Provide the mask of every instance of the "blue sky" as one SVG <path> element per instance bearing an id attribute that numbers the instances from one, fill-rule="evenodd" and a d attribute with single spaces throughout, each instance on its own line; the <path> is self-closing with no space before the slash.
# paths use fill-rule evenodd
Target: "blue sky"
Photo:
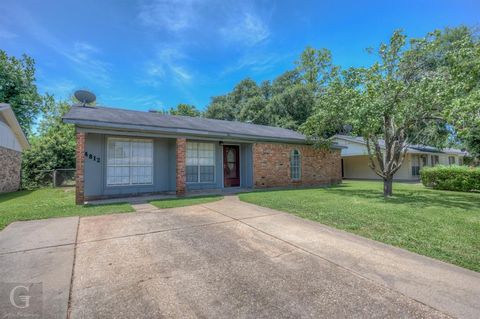
<path id="1" fill-rule="evenodd" d="M 480 26 L 480 1 L 352 1 L 273 1 L 187 0 L 179 1 L 143 0 L 136 1 L 106 0 L 60 1 L 0 0 L 0 48 L 15 57 L 25 53 L 33 57 L 37 64 L 37 83 L 40 91 L 52 93 L 58 98 L 67 98 L 77 89 L 88 89 L 96 93 L 98 104 L 142 110 L 167 108 L 180 103 L 190 103 L 204 109 L 211 97 L 229 92 L 237 82 L 246 77 L 259 81 L 271 79 L 293 67 L 293 63 L 305 46 L 324 47 L 332 51 L 335 63 L 345 67 L 370 64 L 373 58 L 365 52 L 365 48 L 374 47 L 388 39 L 394 29 L 401 28 L 411 37 L 420 36 L 433 29 L 462 24 Z"/>

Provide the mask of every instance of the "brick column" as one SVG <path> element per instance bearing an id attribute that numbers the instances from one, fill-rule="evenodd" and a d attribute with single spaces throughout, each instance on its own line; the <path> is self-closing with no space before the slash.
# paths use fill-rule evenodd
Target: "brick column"
<path id="1" fill-rule="evenodd" d="M 186 189 L 186 138 L 177 138 L 176 141 L 176 194 L 180 196 L 185 195 Z"/>
<path id="2" fill-rule="evenodd" d="M 83 205 L 85 200 L 84 195 L 84 164 L 85 154 L 84 156 L 85 150 L 85 139 L 86 135 L 85 133 L 77 132 L 76 135 L 76 205 Z"/>

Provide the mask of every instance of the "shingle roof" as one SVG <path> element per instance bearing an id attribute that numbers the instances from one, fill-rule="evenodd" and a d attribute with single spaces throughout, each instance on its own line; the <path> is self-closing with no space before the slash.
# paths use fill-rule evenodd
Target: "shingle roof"
<path id="1" fill-rule="evenodd" d="M 223 137 L 228 137 L 241 138 L 255 140 L 259 139 L 263 140 L 301 142 L 305 142 L 307 137 L 295 131 L 282 128 L 232 121 L 218 120 L 194 117 L 169 115 L 159 113 L 138 111 L 106 107 L 94 107 L 72 106 L 71 110 L 62 119 L 67 123 L 73 123 L 80 126 L 91 127 L 115 129 L 124 129 L 146 131 L 156 131 L 177 134 Z"/>
<path id="2" fill-rule="evenodd" d="M 408 150 L 412 151 L 416 151 L 434 153 L 443 153 L 452 154 L 467 155 L 468 153 L 459 149 L 449 148 L 439 149 L 435 147 L 431 146 L 423 145 L 418 145 L 412 144 L 414 145 L 409 145 Z M 363 144 L 367 144 L 366 143 L 363 137 L 343 135 L 338 134 L 336 137 L 340 138 Z M 379 143 L 382 148 L 386 147 L 385 146 L 385 144 L 384 140 L 379 140 Z"/>

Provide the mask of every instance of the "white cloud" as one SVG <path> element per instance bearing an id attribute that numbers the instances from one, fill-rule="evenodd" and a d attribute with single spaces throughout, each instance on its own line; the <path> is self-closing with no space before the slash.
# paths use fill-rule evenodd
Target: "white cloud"
<path id="1" fill-rule="evenodd" d="M 106 87 L 110 86 L 111 79 L 110 74 L 110 65 L 95 56 L 101 51 L 94 46 L 86 42 L 77 41 L 73 43 L 72 48 L 64 48 L 59 52 L 72 61 L 77 72 L 81 74 L 99 84 Z"/>
<path id="2" fill-rule="evenodd" d="M 147 26 L 151 26 L 163 30 L 177 31 L 185 29 L 192 25 L 195 14 L 195 10 L 194 5 L 196 1 L 192 0 L 156 0 L 150 2 L 141 4 L 141 10 L 140 8 L 139 18 L 142 23 Z"/>
<path id="3" fill-rule="evenodd" d="M 249 52 L 239 58 L 237 62 L 232 65 L 227 67 L 221 72 L 221 76 L 227 75 L 243 69 L 248 69 L 250 72 L 259 73 L 267 72 L 272 70 L 279 64 L 285 61 L 292 59 L 293 54 L 264 53 L 262 53 L 264 52 Z"/>
<path id="4" fill-rule="evenodd" d="M 176 76 L 176 78 L 182 80 L 180 81 L 186 82 L 190 81 L 192 78 L 192 76 L 187 70 L 180 66 L 178 66 L 172 65 L 174 66 L 170 66 L 170 67 L 172 71 Z"/>
<path id="5" fill-rule="evenodd" d="M 12 18 L 20 22 L 18 27 L 23 28 L 24 31 L 41 44 L 46 46 L 60 55 L 66 58 L 71 63 L 71 67 L 88 81 L 92 81 L 103 87 L 109 87 L 111 82 L 110 71 L 110 65 L 98 57 L 100 50 L 91 44 L 86 42 L 79 41 L 71 42 L 62 41 L 42 25 L 37 22 L 34 16 L 20 7 L 12 7 L 10 13 Z"/>
<path id="6" fill-rule="evenodd" d="M 146 69 L 149 76 L 158 78 L 162 79 L 165 78 L 166 74 L 166 72 L 164 66 L 161 64 L 156 64 L 152 62 L 149 62 L 147 67 Z"/>
<path id="7" fill-rule="evenodd" d="M 178 84 L 187 84 L 193 79 L 193 75 L 184 64 L 184 60 L 188 58 L 186 56 L 182 51 L 175 47 L 163 47 L 157 49 L 155 58 L 146 63 L 145 72 L 145 76 L 144 76 L 136 82 L 139 83 L 155 87 L 159 86 L 167 81 L 171 82 L 172 80 Z"/>
<path id="8" fill-rule="evenodd" d="M 239 1 L 233 0 L 145 0 L 140 6 L 138 17 L 143 26 L 151 27 L 160 32 L 168 31 L 170 36 L 174 37 L 175 41 L 196 42 L 199 37 L 236 45 L 253 46 L 267 39 L 270 35 L 270 30 L 265 20 L 271 11 L 271 4 L 266 11 L 259 8 L 260 4 L 252 0 Z"/>
<path id="9" fill-rule="evenodd" d="M 265 40 L 269 37 L 270 33 L 268 28 L 264 22 L 257 16 L 252 13 L 245 13 L 237 19 L 232 20 L 228 25 L 220 29 L 220 32 L 226 41 L 231 42 L 241 43 L 248 46 L 252 46 L 257 44 Z"/>
<path id="10" fill-rule="evenodd" d="M 72 95 L 75 89 L 78 88 L 76 84 L 70 80 L 64 79 L 58 79 L 44 78 L 43 72 L 38 72 L 38 85 L 40 92 L 45 93 L 53 94 L 56 98 L 61 99 L 69 99 Z"/>

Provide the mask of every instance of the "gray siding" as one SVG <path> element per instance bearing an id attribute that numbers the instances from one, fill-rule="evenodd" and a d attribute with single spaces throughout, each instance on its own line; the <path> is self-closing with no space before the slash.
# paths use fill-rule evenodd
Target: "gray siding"
<path id="1" fill-rule="evenodd" d="M 125 186 L 106 186 L 106 151 L 107 135 L 90 133 L 87 134 L 85 150 L 90 153 L 96 156 L 100 156 L 100 163 L 86 158 L 85 161 L 85 196 L 98 196 L 145 193 L 162 192 L 166 192 L 175 191 L 176 164 L 175 157 L 175 139 L 159 138 L 154 138 L 154 148 L 153 185 Z"/>
<path id="2" fill-rule="evenodd" d="M 85 151 L 100 158 L 100 162 L 85 158 L 85 196 L 100 196 L 165 192 L 174 192 L 176 189 L 176 139 L 170 138 L 153 138 L 154 142 L 154 150 L 153 185 L 129 186 L 106 186 L 106 146 L 109 135 L 96 133 L 88 133 L 86 137 Z M 218 141 L 189 139 L 193 141 L 214 143 L 216 156 L 215 161 L 215 181 L 212 183 L 187 183 L 187 190 L 218 189 L 223 188 L 223 148 Z M 248 143 L 232 143 L 240 146 L 240 167 L 241 187 L 253 187 L 253 169 L 252 144 Z M 140 138 L 136 136 L 134 138 Z"/>

